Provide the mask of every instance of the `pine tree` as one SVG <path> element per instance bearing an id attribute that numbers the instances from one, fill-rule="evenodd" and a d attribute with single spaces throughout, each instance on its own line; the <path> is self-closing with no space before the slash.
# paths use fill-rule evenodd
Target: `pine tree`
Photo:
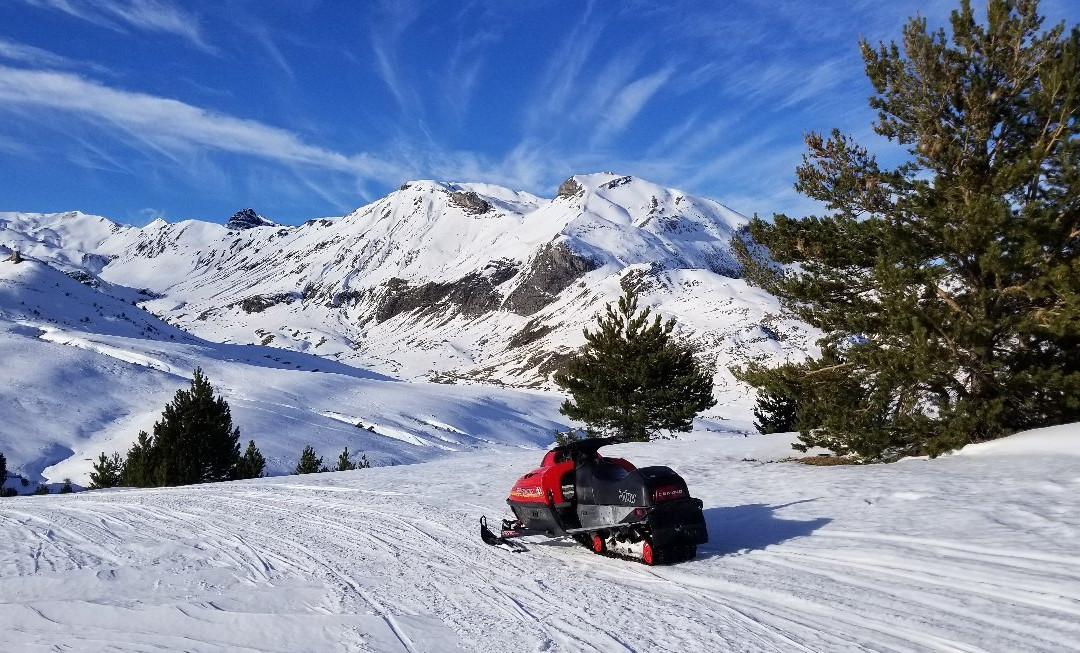
<path id="1" fill-rule="evenodd" d="M 166 486 L 229 480 L 236 477 L 236 466 L 240 456 L 238 441 L 239 429 L 233 427 L 230 408 L 223 398 L 214 396 L 213 388 L 200 369 L 196 369 L 189 390 L 178 390 L 172 402 L 165 407 L 161 420 L 154 425 L 153 446 L 160 455 L 155 472 L 157 484 Z"/>
<path id="2" fill-rule="evenodd" d="M 0 489 L 2 489 L 6 480 L 7 476 L 6 463 L 6 459 L 4 455 L 0 452 Z"/>
<path id="3" fill-rule="evenodd" d="M 90 489 L 97 489 L 115 487 L 120 485 L 123 481 L 124 469 L 124 465 L 118 453 L 114 453 L 111 457 L 107 457 L 103 451 L 99 457 L 98 461 L 93 465 L 93 470 L 90 474 Z"/>
<path id="4" fill-rule="evenodd" d="M 323 458 L 317 457 L 315 451 L 312 446 L 307 445 L 303 450 L 299 461 L 294 471 L 294 474 L 306 474 L 315 473 L 327 470 L 323 463 Z"/>
<path id="5" fill-rule="evenodd" d="M 233 427 L 230 408 L 223 398 L 214 396 L 213 388 L 201 369 L 196 368 L 190 389 L 177 391 L 172 401 L 165 408 L 159 421 L 154 424 L 152 438 L 141 432 L 138 441 L 129 452 L 125 463 L 124 482 L 138 487 L 183 485 L 197 483 L 230 480 L 236 477 L 239 458 L 239 428 Z"/>
<path id="6" fill-rule="evenodd" d="M 36 489 L 33 494 L 38 495 L 46 495 L 50 494 L 50 489 L 46 484 L 42 483 Z"/>
<path id="7" fill-rule="evenodd" d="M 61 487 L 59 491 L 60 494 L 71 493 L 75 492 L 72 483 L 72 482 L 69 478 L 65 478 Z"/>
<path id="8" fill-rule="evenodd" d="M 755 418 L 755 426 L 760 433 L 764 434 L 789 432 L 795 429 L 798 404 L 797 398 L 791 396 L 777 393 L 764 389 L 759 392 L 756 405 L 753 410 Z"/>
<path id="9" fill-rule="evenodd" d="M 263 476 L 265 471 L 266 461 L 259 450 L 257 449 L 253 440 L 249 440 L 246 450 L 237 463 L 236 474 L 236 478 L 241 479 L 259 478 Z"/>
<path id="10" fill-rule="evenodd" d="M 157 456 L 150 437 L 144 430 L 138 434 L 138 439 L 129 450 L 126 456 L 122 472 L 122 481 L 124 485 L 135 487 L 150 487 L 155 485 L 157 461 Z"/>
<path id="11" fill-rule="evenodd" d="M 586 345 L 554 378 L 554 382 L 573 396 L 560 407 L 561 414 L 587 423 L 590 428 L 626 439 L 644 441 L 659 436 L 661 431 L 689 431 L 695 414 L 714 405 L 711 370 L 696 360 L 693 348 L 672 335 L 675 325 L 674 318 L 662 323 L 659 314 L 650 322 L 651 310 L 647 307 L 638 313 L 638 295 L 628 288 L 615 309 L 608 303 L 604 314 L 597 315 L 597 331 L 584 330 Z"/>
<path id="12" fill-rule="evenodd" d="M 938 453 L 1019 430 L 1080 420 L 1080 139 L 1080 28 L 1066 34 L 1064 23 L 1045 32 L 1034 0 L 989 0 L 986 25 L 979 24 L 967 0 L 951 16 L 952 41 L 917 16 L 904 27 L 902 45 L 861 43 L 868 76 L 876 92 L 869 103 L 880 113 L 874 131 L 908 148 L 909 159 L 894 167 L 883 166 L 854 139 L 834 131 L 829 138 L 810 133 L 796 189 L 826 206 L 829 215 L 793 219 L 778 214 L 771 223 L 757 218 L 732 242 L 751 279 L 779 296 L 785 307 L 824 332 L 821 357 L 774 373 L 750 369 L 765 392 L 779 391 L 794 370 L 799 390 L 797 416 L 803 444 L 885 461 L 907 454 Z M 796 265 L 780 270 L 772 262 Z"/>
<path id="13" fill-rule="evenodd" d="M 356 469 L 362 469 L 371 468 L 371 463 L 366 457 L 366 455 L 362 455 L 356 465 Z"/>
<path id="14" fill-rule="evenodd" d="M 349 471 L 357 469 L 357 465 L 349 460 L 348 447 L 345 447 L 343 451 L 339 456 L 335 470 L 336 471 Z"/>

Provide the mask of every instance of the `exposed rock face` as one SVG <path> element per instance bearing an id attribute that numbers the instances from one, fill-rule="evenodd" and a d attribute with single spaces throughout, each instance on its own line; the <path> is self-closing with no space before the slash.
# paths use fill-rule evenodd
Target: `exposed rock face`
<path id="1" fill-rule="evenodd" d="M 543 323 L 538 319 L 534 318 L 529 322 L 518 332 L 510 338 L 507 346 L 512 349 L 524 346 L 537 341 L 555 330 L 555 326 Z"/>
<path id="2" fill-rule="evenodd" d="M 476 193 L 472 191 L 455 191 L 451 193 L 451 202 L 455 204 L 470 214 L 482 214 L 487 212 L 492 208 L 490 203 L 482 198 Z"/>
<path id="3" fill-rule="evenodd" d="M 558 197 L 570 197 L 582 193 L 583 189 L 579 183 L 572 177 L 566 180 L 559 186 L 558 193 Z"/>
<path id="4" fill-rule="evenodd" d="M 548 243 L 533 260 L 523 282 L 508 297 L 504 307 L 520 315 L 531 315 L 554 301 L 557 295 L 586 273 L 599 267 L 597 263 L 579 255 L 563 243 Z"/>
<path id="5" fill-rule="evenodd" d="M 226 227 L 231 230 L 242 230 L 264 226 L 278 226 L 277 224 L 259 215 L 252 208 L 246 208 L 239 211 L 232 216 L 226 224 Z"/>
<path id="6" fill-rule="evenodd" d="M 418 311 L 422 314 L 441 314 L 451 307 L 457 308 L 464 315 L 474 317 L 497 309 L 502 299 L 491 276 L 487 276 L 475 271 L 451 283 L 429 282 L 416 287 L 410 286 L 405 279 L 394 278 L 384 284 L 382 296 L 376 306 L 375 317 L 378 322 L 383 322 L 399 314 Z"/>
<path id="7" fill-rule="evenodd" d="M 512 278 L 519 272 L 519 265 L 511 259 L 504 258 L 489 262 L 483 269 L 483 272 L 489 279 L 493 286 L 498 286 Z"/>
<path id="8" fill-rule="evenodd" d="M 246 298 L 239 303 L 242 310 L 247 313 L 260 313 L 272 306 L 282 303 L 290 304 L 296 298 L 291 294 L 285 293 L 270 295 L 256 295 Z"/>
<path id="9" fill-rule="evenodd" d="M 623 176 L 612 180 L 602 186 L 610 190 L 629 183 L 634 179 L 630 176 Z"/>

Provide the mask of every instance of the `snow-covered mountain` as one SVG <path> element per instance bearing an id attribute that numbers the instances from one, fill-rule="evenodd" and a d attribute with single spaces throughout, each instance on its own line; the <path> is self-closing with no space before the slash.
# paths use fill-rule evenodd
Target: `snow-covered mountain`
<path id="1" fill-rule="evenodd" d="M 596 173 L 569 178 L 552 200 L 491 185 L 416 181 L 348 215 L 286 227 L 245 208 L 224 224 L 157 220 L 140 229 L 76 212 L 53 214 L 0 213 L 0 260 L 17 250 L 24 263 L 0 262 L 0 352 L 5 358 L 0 397 L 8 406 L 0 421 L 0 447 L 14 470 L 35 479 L 85 481 L 91 459 L 101 451 L 125 451 L 141 429 L 149 429 L 171 395 L 201 366 L 230 402 L 246 438 L 255 437 L 276 474 L 288 472 L 305 443 L 330 458 L 345 446 L 378 462 L 415 462 L 456 450 L 504 445 L 544 446 L 555 429 L 566 427 L 547 376 L 583 341 L 582 329 L 629 285 L 641 290 L 644 303 L 677 320 L 683 331 L 716 365 L 718 406 L 705 417 L 746 429 L 751 397 L 726 370 L 734 362 L 804 355 L 812 338 L 801 325 L 781 319 L 774 299 L 740 280 L 728 243 L 743 217 L 716 203 L 630 177 Z M 397 380 L 414 382 L 406 393 Z"/>
<path id="2" fill-rule="evenodd" d="M 77 272 L 65 274 L 31 257 L 15 265 L 0 248 L 0 446 L 9 470 L 33 481 L 70 479 L 83 485 L 98 452 L 126 452 L 141 430 L 149 431 L 176 390 L 188 387 L 193 370 L 200 366 L 229 403 L 243 440 L 255 438 L 272 474 L 290 473 L 302 448 L 310 443 L 330 466 L 346 445 L 354 456 L 365 455 L 376 465 L 410 463 L 479 449 L 544 447 L 564 424 L 557 412 L 557 398 L 544 393 L 491 387 L 409 383 L 315 355 L 256 345 L 221 344 L 203 340 L 152 316 L 130 302 L 144 295 Z"/>
<path id="3" fill-rule="evenodd" d="M 473 380 L 517 386 L 544 387 L 551 371 L 583 341 L 582 329 L 628 285 L 643 291 L 643 302 L 678 320 L 683 332 L 718 364 L 717 391 L 721 405 L 745 405 L 747 392 L 728 375 L 727 366 L 745 359 L 796 356 L 813 346 L 804 328 L 782 318 L 774 300 L 743 282 L 728 246 L 733 230 L 746 219 L 718 203 L 631 177 L 608 174 L 576 175 L 565 182 L 553 200 L 492 185 L 417 181 L 343 217 L 315 219 L 296 227 L 273 226 L 248 208 L 224 225 L 194 221 L 170 224 L 160 219 L 140 229 L 81 214 L 0 214 L 0 243 L 68 270 L 76 270 L 143 293 L 136 302 L 172 324 L 212 341 L 261 344 L 315 354 L 407 379 Z"/>

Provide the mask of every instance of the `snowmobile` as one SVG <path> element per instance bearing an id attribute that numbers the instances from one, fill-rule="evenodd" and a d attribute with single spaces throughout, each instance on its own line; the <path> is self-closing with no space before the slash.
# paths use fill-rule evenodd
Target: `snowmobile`
<path id="1" fill-rule="evenodd" d="M 709 541 L 700 499 L 692 498 L 682 477 L 666 466 L 636 467 L 625 459 L 603 457 L 597 452 L 601 447 L 625 441 L 611 438 L 587 438 L 548 450 L 539 468 L 524 475 L 514 484 L 507 501 L 516 518 L 503 520 L 499 536 L 488 529 L 486 517 L 481 517 L 481 538 L 486 543 L 517 551 L 525 549 L 515 538 L 532 535 L 570 537 L 599 554 L 636 560 L 648 565 L 677 562 L 695 558 L 698 545 Z"/>

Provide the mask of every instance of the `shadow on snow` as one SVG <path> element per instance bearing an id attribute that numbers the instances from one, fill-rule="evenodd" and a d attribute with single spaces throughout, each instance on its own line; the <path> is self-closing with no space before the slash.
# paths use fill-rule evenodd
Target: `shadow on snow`
<path id="1" fill-rule="evenodd" d="M 807 499 L 780 505 L 752 504 L 736 506 L 707 508 L 703 511 L 709 534 L 709 543 L 699 546 L 699 557 L 721 556 L 741 551 L 758 550 L 796 538 L 806 536 L 832 521 L 829 517 L 806 520 L 791 520 L 778 518 L 775 514 L 778 510 L 800 503 L 805 503 L 817 499 Z"/>

